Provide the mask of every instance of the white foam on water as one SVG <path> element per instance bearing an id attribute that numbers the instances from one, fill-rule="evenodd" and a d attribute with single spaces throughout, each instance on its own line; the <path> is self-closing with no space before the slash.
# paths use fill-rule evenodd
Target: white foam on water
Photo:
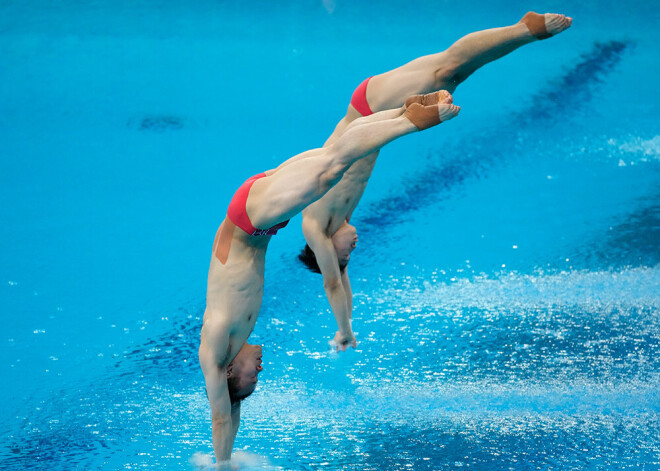
<path id="1" fill-rule="evenodd" d="M 597 271 L 581 270 L 547 274 L 540 273 L 532 274 L 504 273 L 496 277 L 482 275 L 471 278 L 454 278 L 454 282 L 433 284 L 429 282 L 424 282 L 425 290 L 420 293 L 402 294 L 410 299 L 401 301 L 402 293 L 398 290 L 389 294 L 387 290 L 382 295 L 395 299 L 404 304 L 411 302 L 415 304 L 423 303 L 449 309 L 468 308 L 492 309 L 505 307 L 516 308 L 545 308 L 555 306 L 575 305 L 596 308 L 611 306 L 634 306 L 660 308 L 660 266 L 650 268 L 646 267 L 625 269 L 617 271 Z"/>
<path id="2" fill-rule="evenodd" d="M 192 466 L 194 470 L 212 470 L 214 465 L 214 460 L 212 455 L 199 452 L 193 454 L 189 461 Z"/>
<path id="3" fill-rule="evenodd" d="M 580 161 L 594 161 L 603 160 L 616 162 L 619 167 L 660 162 L 660 134 L 651 137 L 628 134 L 615 137 L 604 135 L 592 136 L 594 135 L 584 136 L 582 140 L 566 137 L 560 143 L 564 151 L 563 155 L 571 157 Z"/>
<path id="4" fill-rule="evenodd" d="M 193 454 L 189 461 L 195 471 L 210 471 L 230 469 L 234 471 L 267 470 L 275 470 L 280 468 L 273 467 L 266 457 L 245 451 L 241 450 L 232 453 L 232 458 L 229 464 L 229 468 L 216 465 L 213 455 L 199 452 Z"/>
<path id="5" fill-rule="evenodd" d="M 648 156 L 660 157 L 660 135 L 657 135 L 650 139 L 644 139 L 640 137 L 635 137 L 631 138 L 627 141 L 620 144 L 619 147 L 623 152 L 638 153 Z"/>
<path id="6" fill-rule="evenodd" d="M 343 430 L 347 423 L 395 422 L 401 418 L 413 418 L 418 425 L 459 418 L 473 420 L 492 417 L 510 417 L 533 416 L 551 418 L 559 416 L 617 415 L 630 417 L 652 413 L 660 406 L 656 396 L 660 375 L 647 380 L 614 385 L 596 381 L 582 381 L 571 384 L 530 384 L 523 382 L 513 382 L 505 384 L 481 381 L 450 384 L 440 381 L 421 382 L 405 380 L 366 385 L 352 392 L 342 392 L 323 390 L 311 391 L 307 389 L 293 387 L 267 391 L 251 409 L 249 423 L 242 431 L 252 440 L 258 440 L 263 433 L 276 433 L 284 429 L 304 431 L 318 428 Z M 259 460 L 255 454 L 245 460 Z"/>
<path id="7" fill-rule="evenodd" d="M 615 385 L 597 381 L 578 381 L 567 384 L 560 381 L 553 383 L 539 383 L 518 381 L 506 383 L 483 381 L 449 384 L 444 381 L 409 381 L 393 382 L 358 388 L 358 392 L 371 405 L 381 411 L 406 411 L 430 418 L 434 416 L 459 413 L 477 416 L 498 413 L 514 414 L 525 413 L 547 414 L 552 413 L 592 413 L 615 412 L 627 414 L 642 413 L 656 409 L 660 404 L 656 396 L 660 376 L 656 375 L 646 381 L 632 381 Z"/>

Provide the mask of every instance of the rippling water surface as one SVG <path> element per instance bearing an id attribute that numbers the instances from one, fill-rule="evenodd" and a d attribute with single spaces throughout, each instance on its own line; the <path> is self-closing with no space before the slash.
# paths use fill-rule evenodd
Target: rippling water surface
<path id="1" fill-rule="evenodd" d="M 600 2 L 558 3 L 546 7 L 573 15 L 575 27 L 557 38 L 525 48 L 473 75 L 454 95 L 462 116 L 436 129 L 402 139 L 384 149 L 368 190 L 354 217 L 361 238 L 350 268 L 358 349 L 336 355 L 327 344 L 335 329 L 319 277 L 305 272 L 294 259 L 303 242 L 297 218 L 270 243 L 264 303 L 252 340 L 264 345 L 264 366 L 257 392 L 244 403 L 235 459 L 242 469 L 320 470 L 557 469 L 660 469 L 660 191 L 659 93 L 656 85 L 659 8 L 654 2 L 638 2 L 624 11 L 604 10 Z M 0 392 L 0 467 L 7 469 L 208 469 L 211 458 L 210 414 L 196 357 L 210 246 L 228 199 L 243 179 L 305 149 L 321 145 L 344 110 L 352 89 L 365 77 L 446 47 L 467 32 L 516 21 L 528 8 L 520 3 L 462 4 L 388 1 L 376 9 L 337 0 L 275 6 L 262 1 L 251 8 L 207 2 L 177 7 L 166 2 L 6 3 L 0 6 L 1 69 L 0 160 L 0 348 L 4 386 Z"/>

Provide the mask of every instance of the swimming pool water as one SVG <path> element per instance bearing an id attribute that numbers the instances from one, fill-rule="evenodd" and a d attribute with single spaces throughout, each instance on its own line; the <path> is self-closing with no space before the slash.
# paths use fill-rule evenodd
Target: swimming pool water
<path id="1" fill-rule="evenodd" d="M 576 18 L 573 28 L 556 38 L 524 48 L 478 72 L 456 90 L 455 101 L 463 108 L 459 119 L 393 143 L 383 151 L 367 191 L 354 217 L 361 241 L 350 266 L 358 349 L 337 356 L 328 347 L 334 324 L 319 278 L 304 271 L 294 257 L 303 244 L 298 217 L 271 242 L 267 259 L 264 305 L 251 340 L 264 344 L 264 369 L 257 392 L 245 402 L 236 447 L 244 469 L 329 470 L 546 469 L 660 469 L 659 379 L 660 327 L 660 153 L 657 30 L 660 8 L 655 2 L 583 2 L 578 6 L 564 2 L 382 2 L 377 6 L 340 1 L 242 4 L 209 2 L 4 2 L 0 7 L 0 196 L 0 344 L 1 362 L 0 465 L 3 469 L 189 469 L 212 454 L 209 413 L 196 356 L 210 246 L 231 194 L 244 178 L 324 141 L 345 109 L 353 88 L 365 77 L 443 48 L 470 31 L 512 23 L 530 8 L 565 12 Z"/>

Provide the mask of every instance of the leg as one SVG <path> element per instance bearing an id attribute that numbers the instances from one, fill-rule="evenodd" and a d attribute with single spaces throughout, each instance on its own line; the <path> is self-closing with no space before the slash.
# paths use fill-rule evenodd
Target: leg
<path id="1" fill-rule="evenodd" d="M 328 147 L 337 140 L 339 136 L 348 129 L 363 124 L 395 118 L 401 116 L 405 111 L 406 107 L 400 107 L 398 108 L 384 111 L 370 115 L 365 117 L 359 116 L 355 119 L 350 121 L 345 119 L 339 122 L 333 135 L 335 137 L 325 142 L 324 147 Z M 276 169 L 265 171 L 266 175 L 269 176 L 279 171 L 284 167 L 299 160 L 315 156 L 317 149 L 312 149 L 312 150 L 301 153 L 287 160 L 281 164 Z M 438 100 L 434 103 L 427 103 L 430 104 L 435 104 L 439 102 Z"/>
<path id="2" fill-rule="evenodd" d="M 423 95 L 416 95 L 408 97 L 404 106 L 376 113 L 366 116 L 362 116 L 358 114 L 352 120 L 347 116 L 339 122 L 330 138 L 325 142 L 324 147 L 331 145 L 338 139 L 341 134 L 352 127 L 361 125 L 366 123 L 378 121 L 385 119 L 395 118 L 401 115 L 405 112 L 407 107 L 414 103 L 418 103 L 427 106 L 446 103 L 447 104 L 453 103 L 453 98 L 450 93 L 445 90 L 440 91 Z"/>
<path id="3" fill-rule="evenodd" d="M 405 97 L 416 94 L 424 94 L 436 90 L 445 89 L 452 93 L 460 83 L 481 67 L 508 54 L 521 46 L 536 41 L 534 26 L 538 21 L 528 26 L 529 22 L 471 33 L 457 41 L 446 51 L 416 59 L 411 62 L 391 71 L 375 76 L 370 80 L 367 90 L 367 101 L 373 111 L 401 106 Z M 533 14 L 537 20 L 544 21 L 548 34 L 557 34 L 570 26 L 572 20 L 562 15 L 551 14 L 541 15 Z M 523 19 L 529 18 L 528 14 Z"/>
<path id="4" fill-rule="evenodd" d="M 365 123 L 378 121 L 384 119 L 394 118 L 400 116 L 405 111 L 405 107 L 396 107 L 366 116 L 362 116 L 349 106 L 346 116 L 337 124 L 335 129 L 332 134 L 324 144 L 323 147 L 327 147 L 333 144 L 348 128 Z"/>
<path id="5" fill-rule="evenodd" d="M 252 186 L 246 205 L 247 212 L 256 228 L 265 228 L 291 218 L 307 206 L 321 197 L 340 180 L 343 175 L 354 162 L 371 154 L 386 144 L 402 136 L 447 120 L 457 115 L 460 108 L 450 104 L 427 106 L 416 104 L 407 109 L 403 114 L 397 110 L 394 114 L 390 111 L 376 113 L 357 125 L 349 128 L 330 146 L 306 152 L 309 158 L 293 159 L 290 164 L 280 167 L 267 177 L 257 180 Z"/>

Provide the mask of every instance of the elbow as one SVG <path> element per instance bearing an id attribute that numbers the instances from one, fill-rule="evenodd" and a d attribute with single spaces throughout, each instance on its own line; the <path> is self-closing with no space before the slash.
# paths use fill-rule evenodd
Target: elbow
<path id="1" fill-rule="evenodd" d="M 212 413 L 212 425 L 215 427 L 223 427 L 232 424 L 232 420 L 231 415 L 220 413 Z"/>
<path id="2" fill-rule="evenodd" d="M 324 278 L 324 289 L 328 292 L 334 292 L 341 288 L 342 286 L 341 278 L 332 276 L 334 277 L 332 277 Z"/>

